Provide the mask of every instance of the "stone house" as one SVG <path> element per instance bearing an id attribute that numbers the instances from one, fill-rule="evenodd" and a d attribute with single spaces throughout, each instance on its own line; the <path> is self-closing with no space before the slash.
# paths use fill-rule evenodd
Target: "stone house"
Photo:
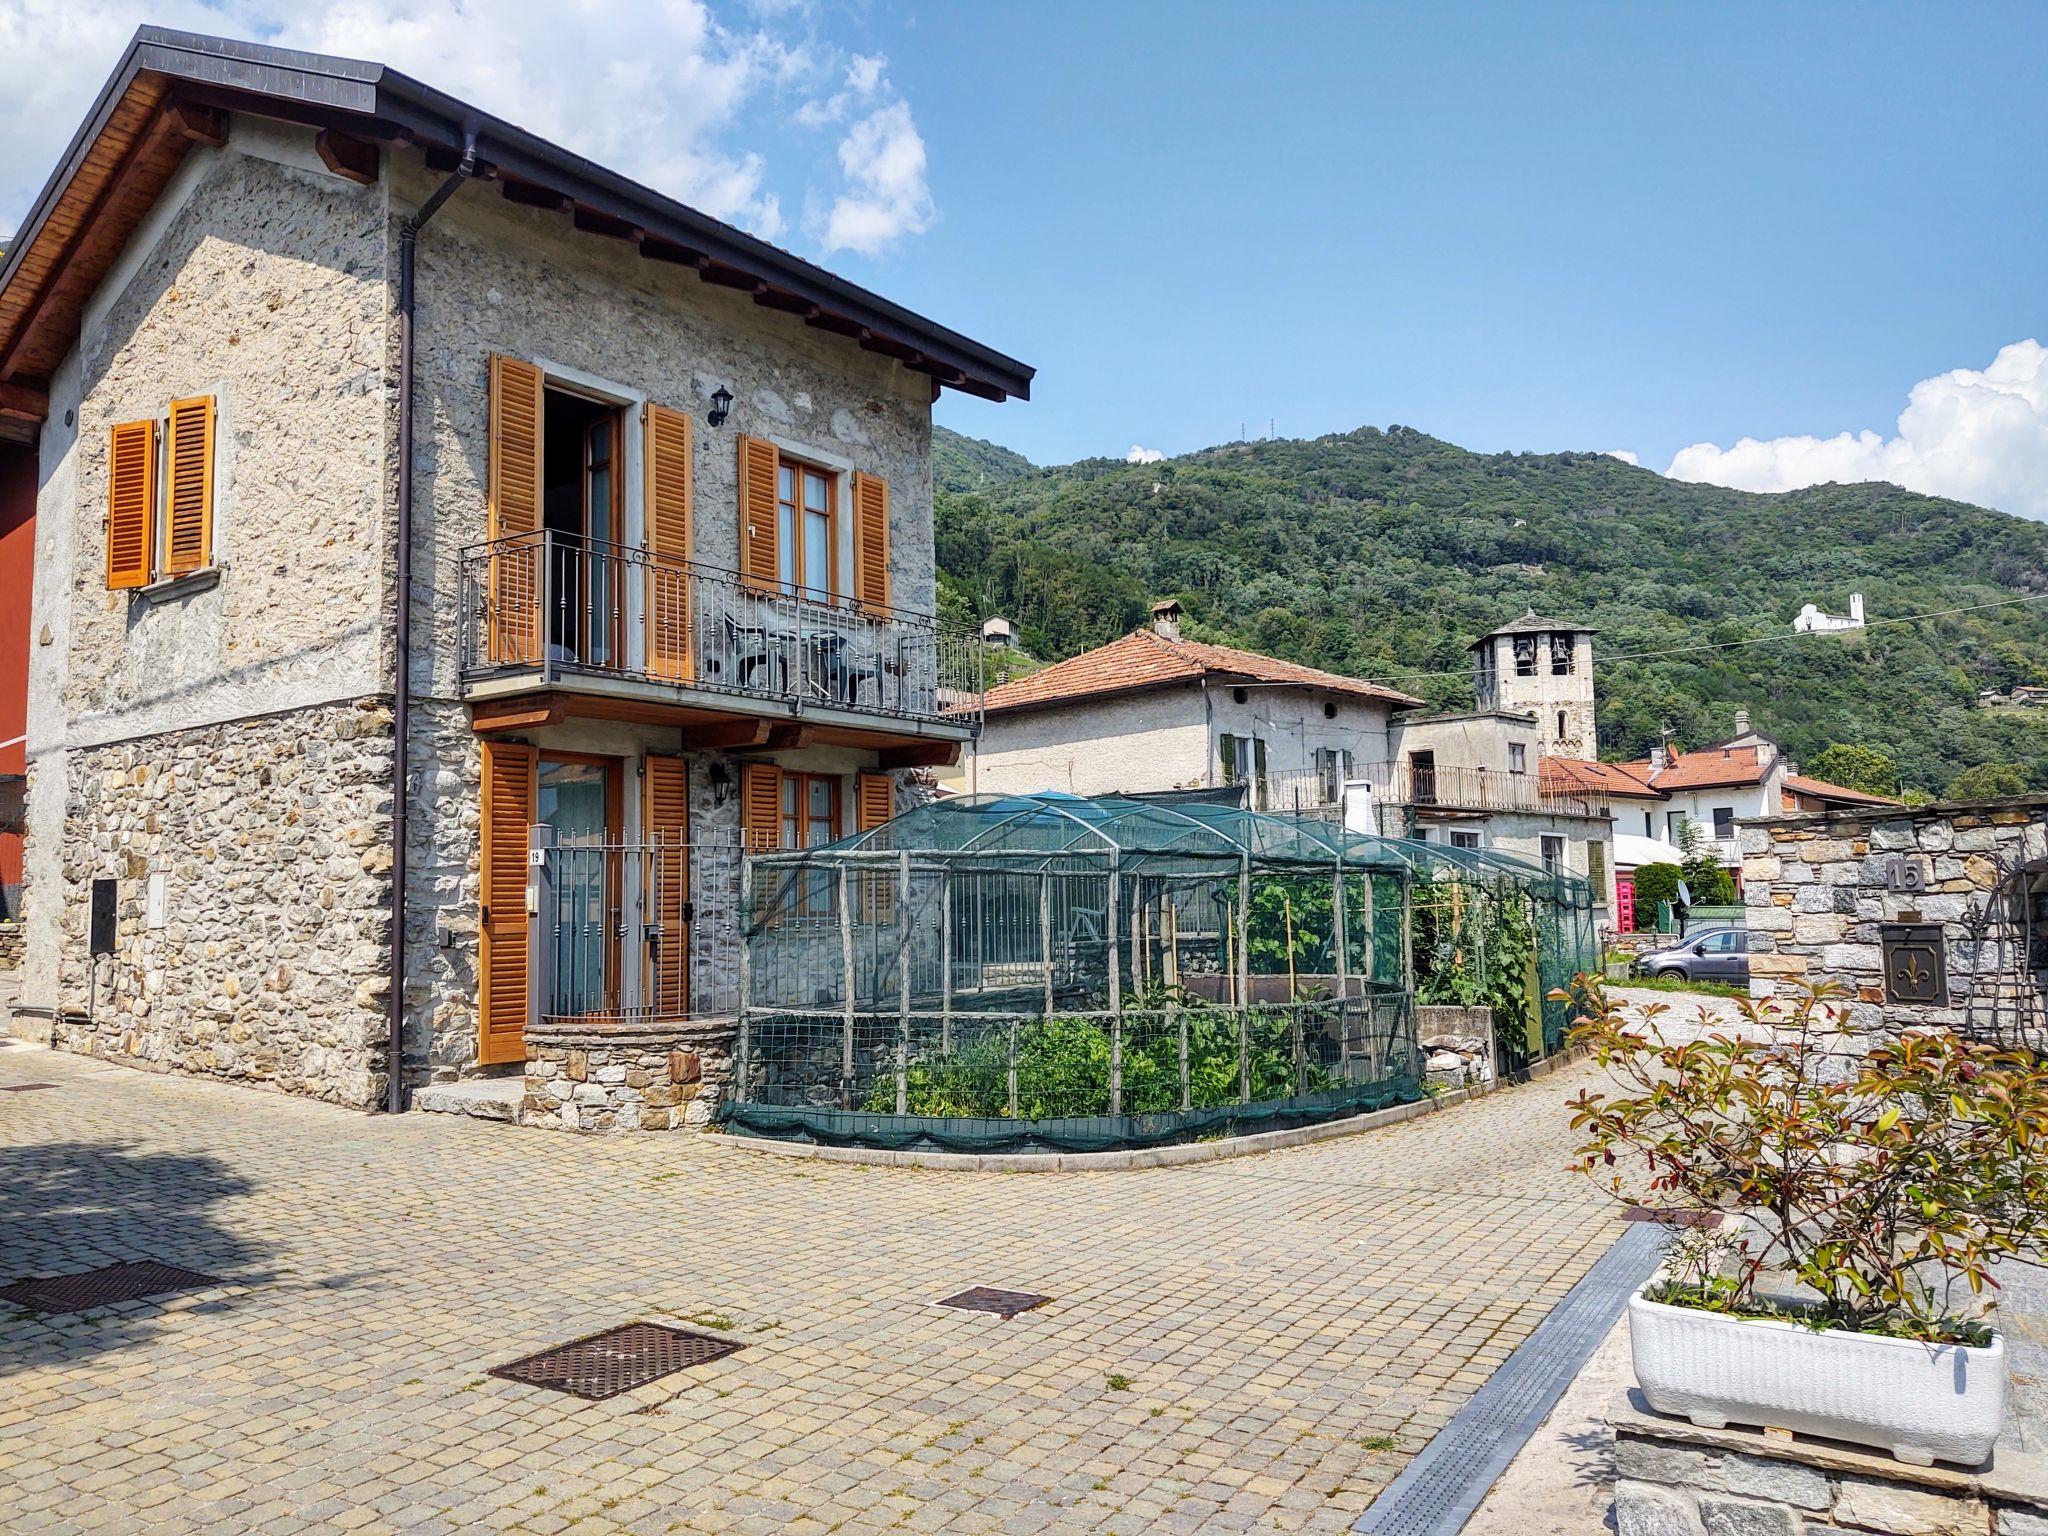
<path id="1" fill-rule="evenodd" d="M 631 1114 L 670 1124 L 715 1069 L 736 978 L 740 849 L 828 839 L 888 817 L 910 771 L 952 759 L 974 730 L 980 642 L 934 621 L 930 408 L 943 387 L 994 399 L 1028 396 L 1032 370 L 1007 356 L 381 66 L 144 28 L 127 50 L 0 266 L 0 520 L 34 519 L 32 640 L 26 689 L 25 1001 L 62 1046 L 148 1067 L 260 1082 L 356 1107 L 400 1107 L 416 1086 L 558 1058 L 669 1064 Z M 563 1120 L 587 1096 L 562 1088 Z"/>
<path id="2" fill-rule="evenodd" d="M 1366 764 L 1385 760 L 1395 717 L 1421 702 L 1397 690 L 1238 649 L 1184 639 L 1177 602 L 1155 604 L 1152 626 L 988 690 L 982 735 L 948 786 L 970 792 L 1138 793 L 1244 784 L 1249 807 L 1260 810 L 1335 810 L 1344 784 Z"/>
<path id="3" fill-rule="evenodd" d="M 2034 795 L 1979 802 L 1851 806 L 1781 816 L 1748 823 L 1740 830 L 1749 934 L 1752 996 L 1771 997 L 1786 983 L 1831 983 L 1845 990 L 1852 1022 L 1866 1028 L 1937 1024 L 2047 1046 L 2042 994 L 2048 983 L 2048 796 Z"/>

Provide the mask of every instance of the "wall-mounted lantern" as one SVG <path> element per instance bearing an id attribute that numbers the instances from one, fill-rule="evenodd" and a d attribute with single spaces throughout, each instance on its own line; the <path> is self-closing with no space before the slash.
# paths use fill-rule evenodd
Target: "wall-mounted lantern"
<path id="1" fill-rule="evenodd" d="M 711 397 L 711 407 L 706 418 L 708 425 L 714 428 L 722 426 L 728 418 L 734 395 L 724 386 L 720 384 Z"/>

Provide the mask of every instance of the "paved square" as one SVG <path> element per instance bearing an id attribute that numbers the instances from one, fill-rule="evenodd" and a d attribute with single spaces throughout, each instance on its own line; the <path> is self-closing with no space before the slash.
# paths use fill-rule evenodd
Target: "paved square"
<path id="1" fill-rule="evenodd" d="M 1589 1066 L 1379 1132 L 1263 1156 L 1174 1169 L 1071 1175 L 942 1173 L 789 1161 L 703 1137 L 582 1138 L 438 1116 L 364 1117 L 284 1096 L 138 1072 L 13 1045 L 0 1049 L 0 1083 L 53 1081 L 55 1090 L 0 1097 L 0 1282 L 149 1258 L 221 1277 L 220 1287 L 53 1317 L 0 1306 L 0 1527 L 8 1531 L 397 1531 L 931 1533 L 1341 1531 L 1619 1234 L 1618 1212 L 1567 1173 L 1566 1100 Z M 746 1349 L 597 1404 L 486 1376 L 490 1367 L 639 1318 L 718 1333 Z M 1051 1302 L 1009 1318 L 933 1304 L 974 1285 L 1046 1294 Z"/>

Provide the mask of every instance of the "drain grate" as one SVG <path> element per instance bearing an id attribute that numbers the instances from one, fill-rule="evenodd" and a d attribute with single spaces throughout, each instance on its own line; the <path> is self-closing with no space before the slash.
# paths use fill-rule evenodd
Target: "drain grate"
<path id="1" fill-rule="evenodd" d="M 937 1305 L 964 1310 L 995 1314 L 1006 1320 L 1047 1303 L 1051 1298 L 1045 1295 L 978 1286 L 939 1301 Z"/>
<path id="2" fill-rule="evenodd" d="M 52 1083 L 35 1082 L 31 1083 L 0 1086 L 0 1092 L 16 1093 L 54 1089 L 59 1085 Z"/>
<path id="3" fill-rule="evenodd" d="M 1351 1528 L 1362 1536 L 1455 1536 L 1618 1318 L 1629 1294 L 1655 1270 L 1667 1238 L 1654 1223 L 1630 1226 L 1509 1357 L 1380 1495 Z"/>
<path id="4" fill-rule="evenodd" d="M 1720 1218 L 1719 1212 L 1693 1209 L 1661 1208 L 1632 1205 L 1625 1208 L 1622 1219 L 1629 1221 L 1653 1223 L 1662 1225 L 1685 1227 L 1714 1225 Z"/>
<path id="5" fill-rule="evenodd" d="M 203 1288 L 223 1284 L 215 1277 L 154 1261 L 137 1261 L 116 1264 L 78 1274 L 20 1281 L 0 1289 L 0 1300 L 20 1304 L 45 1313 L 65 1313 L 151 1297 L 170 1292 Z"/>
<path id="6" fill-rule="evenodd" d="M 594 1402 L 608 1399 L 684 1369 L 706 1364 L 737 1352 L 743 1345 L 704 1334 L 638 1321 L 541 1352 L 490 1370 L 489 1376 L 565 1392 Z"/>

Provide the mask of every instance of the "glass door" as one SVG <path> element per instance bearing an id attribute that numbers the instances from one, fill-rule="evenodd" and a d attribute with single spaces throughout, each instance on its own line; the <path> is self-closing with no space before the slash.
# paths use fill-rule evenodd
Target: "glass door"
<path id="1" fill-rule="evenodd" d="M 616 1006 L 616 937 L 619 927 L 617 866 L 605 847 L 616 840 L 617 764 L 603 759 L 542 754 L 538 768 L 537 817 L 555 833 L 556 946 L 553 993 L 547 1011 L 560 1017 L 604 1013 Z"/>

